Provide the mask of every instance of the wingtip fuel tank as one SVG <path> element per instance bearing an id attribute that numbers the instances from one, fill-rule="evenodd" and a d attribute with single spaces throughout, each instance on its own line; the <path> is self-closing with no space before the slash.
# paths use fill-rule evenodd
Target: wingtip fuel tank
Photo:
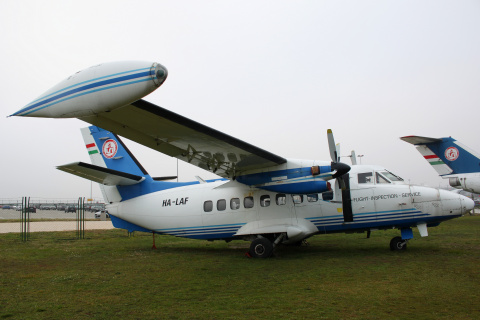
<path id="1" fill-rule="evenodd" d="M 10 116 L 44 117 L 49 118 L 69 118 L 86 116 L 110 111 L 136 101 L 149 94 L 161 86 L 168 76 L 168 70 L 159 63 L 143 61 L 122 61 L 99 64 L 78 72 L 65 79 L 17 112 Z"/>

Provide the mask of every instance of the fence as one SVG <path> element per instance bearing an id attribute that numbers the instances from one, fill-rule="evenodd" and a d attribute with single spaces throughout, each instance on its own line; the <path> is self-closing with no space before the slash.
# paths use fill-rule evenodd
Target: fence
<path id="1" fill-rule="evenodd" d="M 32 199 L 29 197 L 24 197 L 20 199 L 13 199 L 3 200 L 0 206 L 0 233 L 19 233 L 21 241 L 29 241 L 35 232 L 64 231 L 75 231 L 75 238 L 81 239 L 85 238 L 85 231 L 96 229 L 109 229 L 113 228 L 111 223 L 101 211 L 105 212 L 105 207 L 103 203 L 95 202 L 85 202 L 85 198 L 78 198 L 76 202 L 71 201 L 42 201 L 38 199 Z"/>

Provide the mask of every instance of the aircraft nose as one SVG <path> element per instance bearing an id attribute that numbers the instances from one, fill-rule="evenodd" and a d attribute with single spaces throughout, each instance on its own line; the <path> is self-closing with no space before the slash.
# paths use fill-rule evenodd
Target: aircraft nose
<path id="1" fill-rule="evenodd" d="M 463 207 L 465 208 L 464 211 L 465 213 L 469 211 L 473 210 L 474 206 L 475 206 L 475 202 L 471 199 L 467 197 L 461 198 L 464 205 Z"/>

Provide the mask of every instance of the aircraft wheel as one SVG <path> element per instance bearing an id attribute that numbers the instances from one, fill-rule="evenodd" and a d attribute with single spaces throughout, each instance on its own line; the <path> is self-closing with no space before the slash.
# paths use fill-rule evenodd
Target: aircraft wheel
<path id="1" fill-rule="evenodd" d="M 257 238 L 251 242 L 249 253 L 251 257 L 258 258 L 267 258 L 271 256 L 273 252 L 273 245 L 271 241 L 265 238 Z"/>
<path id="2" fill-rule="evenodd" d="M 400 236 L 397 236 L 392 239 L 390 243 L 390 249 L 393 251 L 402 251 L 406 250 L 407 246 L 407 240 L 403 240 Z"/>

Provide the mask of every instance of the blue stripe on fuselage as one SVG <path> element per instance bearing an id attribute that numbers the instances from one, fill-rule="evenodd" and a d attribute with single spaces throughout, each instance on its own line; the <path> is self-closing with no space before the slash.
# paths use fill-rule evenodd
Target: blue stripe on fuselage
<path id="1" fill-rule="evenodd" d="M 159 229 L 155 230 L 155 232 L 181 237 L 196 239 L 219 239 L 232 238 L 234 235 L 245 223 L 240 223 L 236 224 L 216 225 L 202 226 L 173 228 L 163 229 Z"/>

